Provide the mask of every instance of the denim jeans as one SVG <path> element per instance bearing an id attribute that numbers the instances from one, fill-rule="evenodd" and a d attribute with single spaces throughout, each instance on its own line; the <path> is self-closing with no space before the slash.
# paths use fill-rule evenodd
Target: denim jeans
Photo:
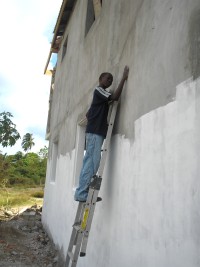
<path id="1" fill-rule="evenodd" d="M 75 192 L 74 200 L 79 201 L 85 201 L 87 198 L 88 193 L 89 189 L 89 185 L 93 176 L 97 173 L 99 167 L 101 156 L 101 149 L 104 139 L 104 137 L 100 135 L 90 133 L 86 133 L 86 152 L 83 160 L 83 164 L 80 175 L 79 180 L 79 185 Z"/>

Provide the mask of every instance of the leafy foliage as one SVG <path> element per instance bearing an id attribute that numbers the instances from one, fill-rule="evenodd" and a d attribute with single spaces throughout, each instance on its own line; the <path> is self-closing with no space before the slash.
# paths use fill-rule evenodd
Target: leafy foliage
<path id="1" fill-rule="evenodd" d="M 25 155 L 20 151 L 13 155 L 2 154 L 0 150 L 0 187 L 5 189 L 10 186 L 17 185 L 25 185 L 29 186 L 40 185 L 44 184 L 46 172 L 46 168 L 48 152 L 48 148 L 46 147 L 42 148 L 38 154 L 34 153 L 26 153 Z M 0 115 L 0 144 L 4 147 L 13 146 L 20 137 L 20 135 L 16 129 L 16 125 L 12 122 L 11 118 L 14 116 L 9 112 L 2 112 Z M 32 148 L 35 145 L 33 135 L 30 133 L 26 133 L 23 137 L 22 143 L 21 144 L 24 151 L 26 152 Z"/>
<path id="2" fill-rule="evenodd" d="M 30 153 L 24 154 L 23 153 L 19 151 L 14 155 L 4 155 L 0 154 L 0 185 L 6 178 L 7 184 L 7 186 L 22 185 L 32 186 L 35 185 L 40 185 L 44 184 L 45 180 L 46 172 L 47 157 L 41 157 L 38 152 L 38 154 L 34 153 Z"/>
<path id="3" fill-rule="evenodd" d="M 29 150 L 31 150 L 32 146 L 36 145 L 35 144 L 33 140 L 34 140 L 33 135 L 29 133 L 26 133 L 23 137 L 22 143 L 21 144 L 24 151 L 27 152 Z"/>
<path id="4" fill-rule="evenodd" d="M 47 146 L 43 146 L 45 147 L 41 149 L 40 150 L 38 154 L 40 157 L 44 159 L 44 158 L 48 158 L 48 150 Z"/>
<path id="5" fill-rule="evenodd" d="M 9 112 L 3 112 L 1 113 L 0 114 L 0 144 L 4 147 L 11 146 L 15 145 L 16 141 L 20 138 L 20 135 L 16 129 L 16 125 L 12 122 L 10 118 L 14 116 Z"/>

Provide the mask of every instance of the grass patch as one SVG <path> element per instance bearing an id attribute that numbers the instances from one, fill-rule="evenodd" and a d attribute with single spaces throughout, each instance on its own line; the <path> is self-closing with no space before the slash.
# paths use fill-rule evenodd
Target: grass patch
<path id="1" fill-rule="evenodd" d="M 44 196 L 44 192 L 42 191 L 39 191 L 32 193 L 32 196 L 36 198 L 43 198 Z"/>
<path id="2" fill-rule="evenodd" d="M 4 189 L 0 188 L 0 207 L 7 208 L 11 208 L 29 205 L 35 205 L 33 204 L 42 205 L 43 199 L 43 188 L 17 188 L 13 187 L 15 188 L 8 188 Z M 40 196 L 40 198 L 37 197 Z"/>

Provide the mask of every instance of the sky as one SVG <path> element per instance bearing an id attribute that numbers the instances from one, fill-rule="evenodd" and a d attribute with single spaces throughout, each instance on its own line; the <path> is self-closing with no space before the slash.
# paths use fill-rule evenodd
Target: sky
<path id="1" fill-rule="evenodd" d="M 62 0 L 0 0 L 1 7 L 0 12 L 0 31 L 1 35 L 0 50 L 0 113 L 4 111 L 13 113 L 12 122 L 16 124 L 16 128 L 21 135 L 21 139 L 12 147 L 4 148 L 0 146 L 1 153 L 14 154 L 18 151 L 22 151 L 21 144 L 23 136 L 27 133 L 32 133 L 35 145 L 31 151 L 36 153 L 46 145 L 47 147 L 49 142 L 45 140 L 45 136 L 48 112 L 48 104 L 51 80 L 51 76 L 44 75 L 44 69 L 47 61 L 50 48 L 50 42 L 52 41 L 54 28 L 62 2 Z M 51 62 L 49 68 L 53 67 Z"/>

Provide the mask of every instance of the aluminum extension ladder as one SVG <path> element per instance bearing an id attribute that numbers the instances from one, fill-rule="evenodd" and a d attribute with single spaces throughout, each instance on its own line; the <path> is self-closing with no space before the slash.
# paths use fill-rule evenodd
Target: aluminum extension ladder
<path id="1" fill-rule="evenodd" d="M 78 259 L 80 252 L 80 257 L 86 256 L 86 251 L 88 239 L 93 217 L 96 203 L 98 195 L 101 185 L 103 172 L 106 160 L 108 150 L 112 133 L 112 131 L 116 114 L 118 102 L 116 100 L 110 104 L 109 111 L 108 118 L 109 116 L 109 122 L 107 134 L 103 144 L 102 155 L 98 171 L 98 175 L 93 176 L 89 187 L 89 191 L 88 196 L 86 202 L 79 202 L 77 211 L 70 240 L 66 257 L 65 267 L 76 267 Z"/>

